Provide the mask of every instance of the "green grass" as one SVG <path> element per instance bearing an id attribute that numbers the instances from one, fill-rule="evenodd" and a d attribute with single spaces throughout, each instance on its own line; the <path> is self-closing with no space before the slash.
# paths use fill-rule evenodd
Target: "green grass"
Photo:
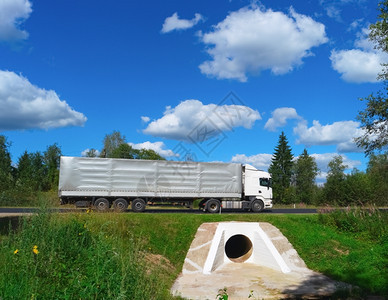
<path id="1" fill-rule="evenodd" d="M 294 246 L 309 268 L 323 273 L 333 278 L 359 286 L 362 294 L 388 295 L 388 265 L 387 214 L 357 212 L 351 211 L 320 215 L 225 214 L 219 215 L 203 214 L 199 215 L 178 213 L 166 214 L 131 213 L 121 214 L 112 213 L 40 214 L 24 221 L 18 233 L 13 233 L 1 240 L 0 265 L 0 298 L 9 299 L 47 298 L 68 299 L 90 298 L 103 299 L 170 299 L 169 290 L 181 269 L 188 249 L 199 226 L 205 222 L 233 221 L 268 222 L 279 228 Z M 37 255 L 32 252 L 34 244 L 38 246 L 39 253 Z M 17 248 L 19 253 L 13 254 Z"/>

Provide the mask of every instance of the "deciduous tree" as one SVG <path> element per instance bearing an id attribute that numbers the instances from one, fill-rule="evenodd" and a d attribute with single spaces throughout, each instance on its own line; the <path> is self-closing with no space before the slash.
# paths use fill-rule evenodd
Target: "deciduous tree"
<path id="1" fill-rule="evenodd" d="M 381 206 L 388 206 L 388 151 L 383 154 L 378 154 L 380 155 L 371 154 L 367 169 L 367 173 L 370 178 L 372 196 L 371 203 Z"/>
<path id="2" fill-rule="evenodd" d="M 337 154 L 328 164 L 328 169 L 329 169 L 328 173 L 327 180 L 324 187 L 324 194 L 326 203 L 335 203 L 341 205 L 345 205 L 345 188 L 344 184 L 346 177 L 344 171 L 347 166 L 343 164 L 343 157 Z"/>
<path id="3" fill-rule="evenodd" d="M 103 148 L 101 152 L 100 157 L 112 157 L 113 153 L 113 151 L 121 145 L 126 143 L 126 136 L 122 135 L 120 131 L 114 131 L 110 134 L 105 135 L 103 142 Z"/>
<path id="4" fill-rule="evenodd" d="M 47 147 L 46 151 L 44 153 L 44 163 L 47 169 L 47 181 L 48 189 L 53 189 L 57 187 L 58 186 L 59 174 L 60 157 L 62 154 L 62 152 L 60 148 L 57 144 L 58 143 L 54 143 L 53 145 Z"/>
<path id="5" fill-rule="evenodd" d="M 319 171 L 316 163 L 314 158 L 309 155 L 306 149 L 304 149 L 303 153 L 298 157 L 295 163 L 294 170 L 295 181 L 296 187 L 296 194 L 299 201 L 307 204 L 311 204 L 314 198 L 314 193 L 316 189 L 315 179 Z"/>
<path id="6" fill-rule="evenodd" d="M 356 138 L 357 145 L 365 150 L 366 155 L 369 155 L 375 151 L 387 149 L 388 141 L 388 85 L 387 81 L 388 77 L 388 63 L 382 63 L 382 71 L 377 78 L 384 81 L 384 89 L 376 93 L 377 95 L 372 94 L 365 98 L 360 99 L 367 102 L 366 109 L 358 114 L 357 118 L 361 123 L 364 132 L 360 137 Z M 370 25 L 370 30 L 369 39 L 376 44 L 374 47 L 388 53 L 388 0 L 384 0 L 379 3 L 379 9 L 380 13 L 377 22 L 374 24 Z"/>

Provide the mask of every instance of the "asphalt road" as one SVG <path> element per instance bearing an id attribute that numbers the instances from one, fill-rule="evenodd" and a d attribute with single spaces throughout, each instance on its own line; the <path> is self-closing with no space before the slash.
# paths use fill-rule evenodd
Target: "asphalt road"
<path id="1" fill-rule="evenodd" d="M 181 213 L 204 214 L 209 214 L 206 212 L 204 212 L 197 209 L 179 208 L 180 209 L 160 208 L 147 208 L 144 213 Z M 259 214 L 308 214 L 317 213 L 316 209 L 304 209 L 300 208 L 292 209 L 275 209 L 265 210 Z M 38 208 L 0 208 L 0 215 L 9 215 L 34 213 L 38 211 Z M 49 211 L 56 212 L 64 213 L 71 212 L 77 212 L 86 211 L 86 209 L 80 209 L 58 208 L 53 208 Z M 220 213 L 237 214 L 253 214 L 252 212 L 242 211 L 241 210 L 223 209 Z M 132 212 L 130 209 L 126 213 Z"/>

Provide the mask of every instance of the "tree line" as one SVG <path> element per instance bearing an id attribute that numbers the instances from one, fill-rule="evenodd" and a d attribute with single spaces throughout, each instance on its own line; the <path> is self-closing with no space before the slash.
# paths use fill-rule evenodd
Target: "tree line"
<path id="1" fill-rule="evenodd" d="M 336 205 L 340 206 L 357 205 L 367 205 L 371 204 L 379 206 L 388 206 L 388 152 L 380 154 L 370 153 L 366 171 L 360 171 L 355 168 L 348 174 L 344 173 L 347 167 L 344 163 L 342 156 L 337 155 L 328 163 L 326 181 L 323 185 L 316 185 L 316 179 L 320 171 L 314 158 L 308 154 L 306 149 L 296 158 L 292 155 L 292 150 L 283 131 L 279 137 L 278 145 L 275 148 L 271 163 L 269 170 L 272 176 L 274 202 L 283 204 L 302 203 L 309 205 Z"/>
<path id="2" fill-rule="evenodd" d="M 355 169 L 349 174 L 345 174 L 346 166 L 341 155 L 336 156 L 328 163 L 328 172 L 325 185 L 320 186 L 316 184 L 316 178 L 320 171 L 314 158 L 308 154 L 306 148 L 296 159 L 293 155 L 285 134 L 282 132 L 274 152 L 269 170 L 272 176 L 274 199 L 275 203 L 282 204 L 303 203 L 309 205 L 337 205 L 341 206 L 375 204 L 379 206 L 388 206 L 388 152 L 381 154 L 370 154 L 367 168 L 365 172 Z M 37 194 L 41 192 L 51 192 L 56 195 L 58 186 L 60 157 L 63 153 L 56 143 L 47 147 L 46 151 L 30 153 L 25 151 L 13 165 L 9 149 L 11 145 L 5 136 L 0 135 L 0 204 L 12 204 L 13 201 L 28 200 L 36 200 Z M 128 144 L 125 137 L 118 130 L 104 136 L 102 151 L 91 149 L 84 155 L 88 157 L 98 157 L 163 160 L 164 158 L 151 149 L 135 149 Z"/>
<path id="3" fill-rule="evenodd" d="M 47 147 L 44 152 L 28 152 L 27 150 L 13 163 L 10 152 L 11 143 L 5 135 L 0 135 L 0 205 L 37 204 L 39 197 L 43 194 L 50 194 L 53 202 L 57 201 L 56 197 L 58 187 L 60 158 L 62 154 L 60 146 L 56 143 Z M 135 149 L 128 144 L 125 137 L 118 131 L 113 131 L 113 133 L 105 135 L 103 142 L 103 148 L 99 151 L 92 149 L 86 152 L 85 156 L 89 157 L 112 158 L 141 159 L 162 160 L 165 159 L 153 150 L 149 149 Z"/>

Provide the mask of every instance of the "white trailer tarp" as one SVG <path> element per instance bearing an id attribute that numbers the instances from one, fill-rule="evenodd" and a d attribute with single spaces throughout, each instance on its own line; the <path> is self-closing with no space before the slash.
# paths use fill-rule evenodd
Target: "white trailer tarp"
<path id="1" fill-rule="evenodd" d="M 240 164 L 226 163 L 181 162 L 173 161 L 161 161 L 122 159 L 90 158 L 78 157 L 61 157 L 59 191 L 59 196 L 75 196 L 150 197 L 175 198 L 187 197 L 241 198 L 242 189 L 242 168 Z"/>

